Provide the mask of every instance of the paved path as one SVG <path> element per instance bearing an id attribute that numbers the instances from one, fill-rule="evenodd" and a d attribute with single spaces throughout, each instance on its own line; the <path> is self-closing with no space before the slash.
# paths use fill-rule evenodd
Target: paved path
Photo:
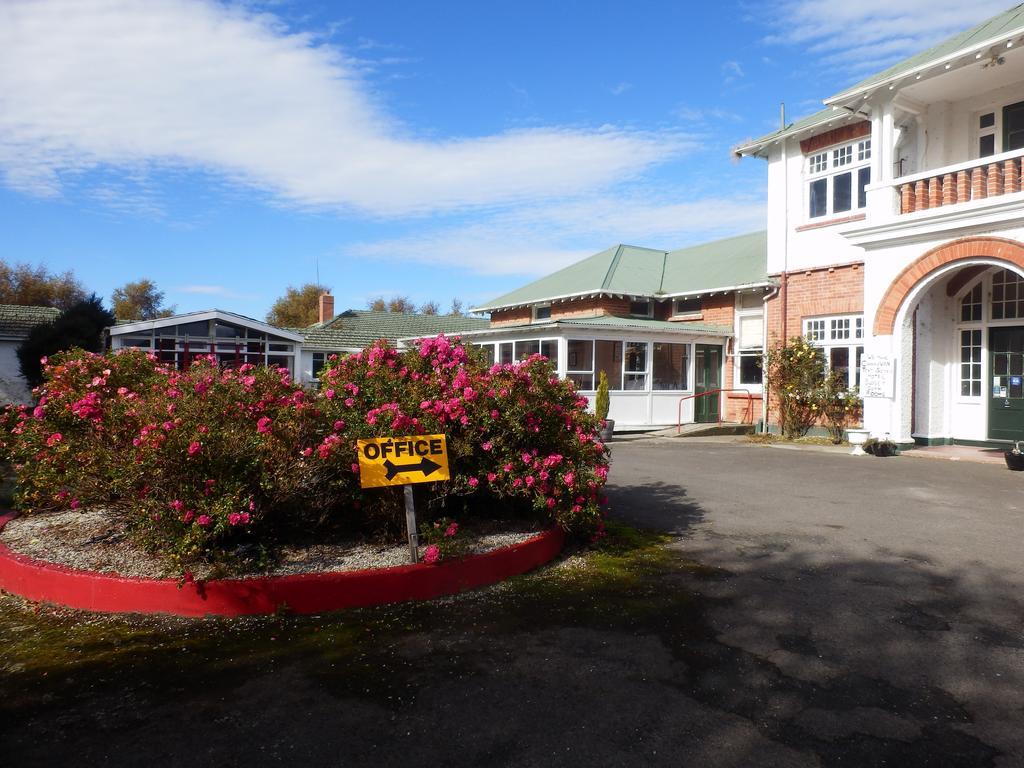
<path id="1" fill-rule="evenodd" d="M 649 440 L 615 446 L 612 496 L 616 513 L 636 523 L 680 535 L 677 548 L 688 557 L 722 569 L 721 579 L 704 584 L 708 623 L 718 642 L 733 652 L 732 662 L 718 666 L 719 680 L 698 698 L 754 720 L 771 740 L 810 749 L 830 763 L 857 765 L 1024 765 L 1024 477 L 998 466 L 866 457 L 720 442 Z"/>
<path id="2" fill-rule="evenodd" d="M 590 556 L 578 572 L 572 561 L 492 589 L 439 601 L 310 617 L 214 622 L 124 619 L 28 612 L 0 596 L 0 764 L 16 766 L 399 766 L 420 765 L 543 766 L 871 767 L 928 768 L 1024 765 L 1024 558 L 1020 557 L 1024 477 L 996 466 L 851 456 L 825 451 L 796 451 L 723 441 L 657 439 L 615 444 L 610 492 L 618 516 L 672 534 L 670 549 L 643 548 L 652 554 L 617 561 L 613 551 Z"/>

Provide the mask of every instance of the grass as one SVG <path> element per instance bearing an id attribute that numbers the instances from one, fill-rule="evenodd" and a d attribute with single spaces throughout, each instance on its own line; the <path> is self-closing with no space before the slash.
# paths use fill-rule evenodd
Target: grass
<path id="1" fill-rule="evenodd" d="M 787 439 L 778 434 L 772 433 L 761 433 L 747 436 L 748 441 L 759 444 L 767 444 L 782 443 L 796 445 L 803 445 L 848 446 L 850 445 L 846 440 L 836 444 L 831 437 L 821 436 L 806 436 L 792 440 Z"/>
<path id="2" fill-rule="evenodd" d="M 611 523 L 608 536 L 595 546 L 577 546 L 550 566 L 485 589 L 433 601 L 336 612 L 320 616 L 186 619 L 155 616 L 94 614 L 29 603 L 9 595 L 0 595 L 0 677 L 8 678 L 10 693 L 0 700 L 0 718 L 16 723 L 84 705 L 94 694 L 129 689 L 138 697 L 149 691 L 187 691 L 181 681 L 200 680 L 203 687 L 230 689 L 267 670 L 304 659 L 318 659 L 317 676 L 334 690 L 386 698 L 406 688 L 413 670 L 390 650 L 434 636 L 439 631 L 488 636 L 565 625 L 619 628 L 676 620 L 693 612 L 692 595 L 675 581 L 684 575 L 715 579 L 715 571 L 686 560 L 670 548 L 671 538 Z"/>

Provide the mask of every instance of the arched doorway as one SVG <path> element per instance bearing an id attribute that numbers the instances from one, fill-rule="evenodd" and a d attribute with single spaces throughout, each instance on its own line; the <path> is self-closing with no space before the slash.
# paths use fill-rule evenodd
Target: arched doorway
<path id="1" fill-rule="evenodd" d="M 990 237 L 953 242 L 924 254 L 895 279 L 879 305 L 874 322 L 875 336 L 892 334 L 892 348 L 903 373 L 897 384 L 894 407 L 889 419 L 893 431 L 921 442 L 986 442 L 1024 439 L 1024 244 Z"/>

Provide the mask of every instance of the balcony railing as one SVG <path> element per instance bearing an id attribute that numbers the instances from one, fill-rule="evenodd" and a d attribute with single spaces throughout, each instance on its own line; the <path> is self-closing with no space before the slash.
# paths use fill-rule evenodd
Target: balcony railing
<path id="1" fill-rule="evenodd" d="M 898 198 L 898 209 L 900 214 L 905 214 L 1015 193 L 1022 191 L 1022 161 L 1024 150 L 1014 151 L 962 163 L 897 179 L 894 183 Z"/>

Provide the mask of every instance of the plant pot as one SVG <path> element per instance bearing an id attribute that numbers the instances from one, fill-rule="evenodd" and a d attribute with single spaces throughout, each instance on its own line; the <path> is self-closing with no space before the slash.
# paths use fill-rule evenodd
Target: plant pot
<path id="1" fill-rule="evenodd" d="M 605 419 L 599 433 L 601 440 L 606 443 L 612 441 L 615 421 L 611 419 Z"/>
<path id="2" fill-rule="evenodd" d="M 1005 462 L 1008 468 L 1013 471 L 1024 471 L 1024 453 L 1016 453 L 1010 449 L 1004 452 Z"/>
<path id="3" fill-rule="evenodd" d="M 849 429 L 847 432 L 847 440 L 853 447 L 852 455 L 857 455 L 859 456 L 866 455 L 863 446 L 869 436 L 869 431 L 862 429 Z"/>

